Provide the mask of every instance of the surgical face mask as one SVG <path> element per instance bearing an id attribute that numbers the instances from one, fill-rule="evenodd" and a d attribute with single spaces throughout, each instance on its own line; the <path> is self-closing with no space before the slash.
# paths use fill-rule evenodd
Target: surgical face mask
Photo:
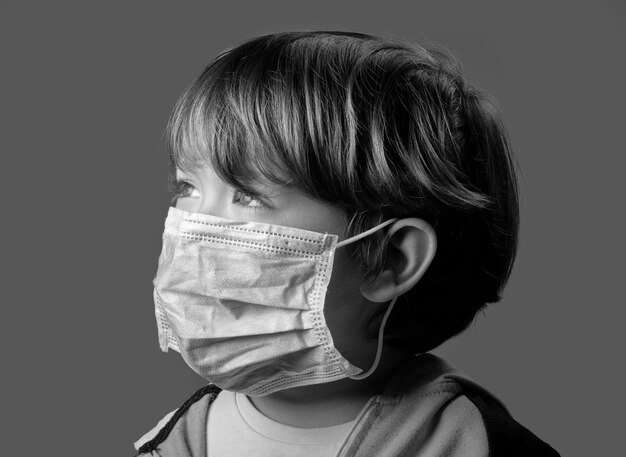
<path id="1" fill-rule="evenodd" d="M 389 220 L 361 234 L 338 243 L 336 235 L 256 222 L 238 222 L 204 214 L 192 213 L 171 207 L 166 218 L 162 250 L 154 283 L 154 298 L 160 348 L 166 352 L 170 348 L 178 351 L 193 370 L 218 387 L 252 396 L 266 395 L 288 388 L 329 382 L 345 378 L 362 379 L 374 371 L 380 358 L 384 325 L 395 301 L 391 302 L 381 325 L 375 362 L 367 373 L 347 361 L 334 346 L 332 337 L 324 317 L 325 296 L 331 275 L 335 249 L 374 233 L 397 220 Z"/>

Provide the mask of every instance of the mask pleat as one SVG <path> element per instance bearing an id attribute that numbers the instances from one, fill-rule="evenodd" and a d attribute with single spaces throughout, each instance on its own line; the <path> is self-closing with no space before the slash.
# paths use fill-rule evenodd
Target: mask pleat
<path id="1" fill-rule="evenodd" d="M 361 373 L 335 349 L 323 312 L 325 297 L 331 274 L 337 236 L 293 228 L 255 222 L 236 222 L 208 215 L 191 213 L 171 207 L 166 220 L 158 271 L 154 280 L 154 297 L 161 345 L 165 350 L 169 347 L 177 349 L 191 368 L 206 379 L 225 389 L 256 395 L 263 395 L 290 387 L 328 382 Z"/>

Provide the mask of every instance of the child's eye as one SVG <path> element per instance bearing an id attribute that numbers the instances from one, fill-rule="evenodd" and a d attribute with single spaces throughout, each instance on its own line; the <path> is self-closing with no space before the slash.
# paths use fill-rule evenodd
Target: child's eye
<path id="1" fill-rule="evenodd" d="M 181 180 L 177 180 L 172 183 L 171 190 L 173 194 L 173 199 L 184 198 L 200 198 L 200 193 L 194 186 L 189 183 Z"/>
<path id="2" fill-rule="evenodd" d="M 240 190 L 235 190 L 232 202 L 247 209 L 255 210 L 268 206 L 263 201 L 251 194 Z"/>

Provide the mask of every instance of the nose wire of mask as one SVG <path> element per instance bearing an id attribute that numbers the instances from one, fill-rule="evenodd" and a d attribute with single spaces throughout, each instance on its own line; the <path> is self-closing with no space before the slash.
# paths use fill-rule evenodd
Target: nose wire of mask
<path id="1" fill-rule="evenodd" d="M 381 358 L 384 336 L 384 330 L 389 316 L 393 308 L 398 297 L 396 296 L 391 301 L 383 317 L 378 334 L 378 340 L 376 353 L 374 361 L 371 367 L 367 372 L 356 375 L 347 376 L 351 379 L 356 380 L 361 380 L 370 376 L 377 368 Z M 379 230 L 397 221 L 397 217 L 386 221 L 360 234 L 336 244 L 336 248 L 339 248 L 362 239 Z"/>

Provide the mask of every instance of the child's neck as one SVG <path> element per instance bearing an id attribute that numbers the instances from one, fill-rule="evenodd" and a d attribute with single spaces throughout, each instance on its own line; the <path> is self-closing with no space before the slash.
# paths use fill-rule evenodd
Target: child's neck
<path id="1" fill-rule="evenodd" d="M 298 387 L 277 392 L 267 396 L 249 398 L 253 404 L 260 412 L 274 421 L 296 427 L 311 428 L 327 427 L 349 422 L 355 419 L 371 397 L 382 392 L 385 386 L 399 367 L 413 355 L 388 349 L 383 351 L 380 365 L 372 375 L 362 380 L 345 379 L 329 383 Z"/>

